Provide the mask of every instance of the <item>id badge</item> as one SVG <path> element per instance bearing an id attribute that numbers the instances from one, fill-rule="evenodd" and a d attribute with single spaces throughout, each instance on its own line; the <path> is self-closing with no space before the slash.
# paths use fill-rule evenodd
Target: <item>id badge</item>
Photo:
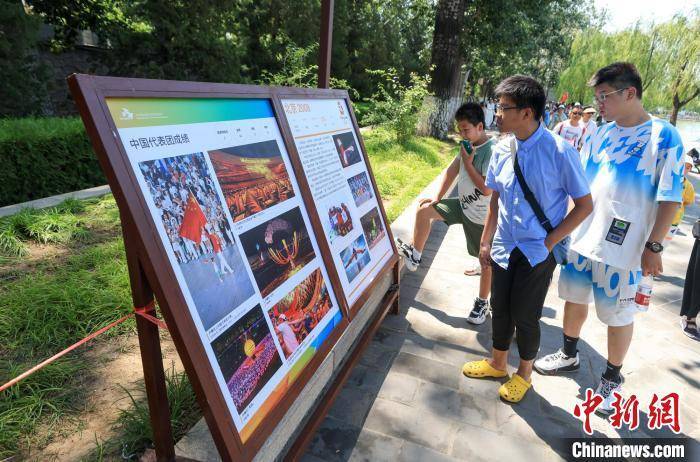
<path id="1" fill-rule="evenodd" d="M 613 218 L 613 219 L 606 237 L 606 241 L 619 245 L 622 245 L 627 234 L 629 230 L 631 223 L 617 218 Z"/>

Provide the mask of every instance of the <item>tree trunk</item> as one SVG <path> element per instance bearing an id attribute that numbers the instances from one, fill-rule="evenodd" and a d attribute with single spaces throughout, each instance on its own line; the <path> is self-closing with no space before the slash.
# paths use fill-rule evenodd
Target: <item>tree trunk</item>
<path id="1" fill-rule="evenodd" d="M 677 93 L 674 93 L 673 98 L 673 106 L 669 122 L 674 126 L 676 125 L 678 113 L 680 109 L 680 102 Z"/>
<path id="2" fill-rule="evenodd" d="M 439 0 L 437 8 L 432 48 L 431 63 L 432 67 L 431 78 L 431 90 L 434 96 L 430 98 L 432 109 L 428 122 L 429 135 L 439 139 L 445 139 L 453 117 L 456 110 L 463 100 L 468 73 L 464 67 L 464 55 L 461 46 L 461 33 L 463 29 L 466 6 L 466 0 Z"/>

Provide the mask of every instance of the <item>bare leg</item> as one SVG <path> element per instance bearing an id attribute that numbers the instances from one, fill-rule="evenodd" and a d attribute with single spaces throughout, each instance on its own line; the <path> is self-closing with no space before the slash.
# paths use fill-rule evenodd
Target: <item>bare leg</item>
<path id="1" fill-rule="evenodd" d="M 492 358 L 488 360 L 489 364 L 496 369 L 499 370 L 505 371 L 507 367 L 507 361 L 508 351 L 504 351 L 492 349 Z"/>
<path id="2" fill-rule="evenodd" d="M 413 236 L 413 246 L 417 251 L 422 252 L 430 232 L 433 220 L 441 220 L 442 218 L 440 214 L 428 203 L 419 206 L 418 210 L 417 210 Z"/>
<path id="3" fill-rule="evenodd" d="M 526 381 L 530 383 L 533 366 L 534 360 L 525 360 L 521 359 L 519 364 L 520 365 L 516 373 Z"/>
<path id="4" fill-rule="evenodd" d="M 582 327 L 587 317 L 588 311 L 588 304 L 578 304 L 566 301 L 565 306 L 563 324 L 563 328 L 564 334 L 568 336 L 568 337 L 579 338 Z"/>
<path id="5" fill-rule="evenodd" d="M 479 289 L 479 297 L 482 299 L 487 299 L 489 295 L 491 286 L 492 272 L 491 266 L 481 266 L 480 284 Z"/>
<path id="6" fill-rule="evenodd" d="M 608 361 L 615 366 L 621 366 L 628 351 L 632 339 L 634 323 L 624 326 L 615 327 L 611 326 L 608 327 Z"/>

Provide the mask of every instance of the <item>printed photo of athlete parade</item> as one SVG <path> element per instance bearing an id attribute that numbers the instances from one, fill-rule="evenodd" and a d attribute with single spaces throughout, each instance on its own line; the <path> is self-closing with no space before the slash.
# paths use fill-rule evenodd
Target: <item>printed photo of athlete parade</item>
<path id="1" fill-rule="evenodd" d="M 474 0 L 189 2 L 102 0 L 0 0 L 0 343 L 0 462 L 48 461 L 236 462 L 500 462 L 514 460 L 552 462 L 700 462 L 700 0 L 512 0 Z"/>

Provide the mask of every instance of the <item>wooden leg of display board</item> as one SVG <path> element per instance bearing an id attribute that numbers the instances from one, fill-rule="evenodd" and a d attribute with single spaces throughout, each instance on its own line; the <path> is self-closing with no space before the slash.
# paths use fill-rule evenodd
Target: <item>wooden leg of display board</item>
<path id="1" fill-rule="evenodd" d="M 387 292 L 380 303 L 379 308 L 374 318 L 359 339 L 356 345 L 341 368 L 333 382 L 325 393 L 320 399 L 317 407 L 284 458 L 285 461 L 297 461 L 303 456 L 307 447 L 313 438 L 318 428 L 328 412 L 348 378 L 353 368 L 357 363 L 390 309 L 398 299 L 398 289 L 393 286 Z"/>
<path id="2" fill-rule="evenodd" d="M 175 453 L 166 385 L 159 334 L 157 326 L 141 316 L 136 316 L 136 322 L 151 424 L 153 431 L 153 435 L 157 462 L 168 462 L 175 461 Z M 135 243 L 136 234 L 132 224 L 122 216 L 122 223 L 132 295 L 134 307 L 152 307 L 145 313 L 155 316 L 154 295 L 141 265 Z"/>
<path id="3" fill-rule="evenodd" d="M 394 316 L 399 314 L 400 294 L 400 261 L 401 260 L 397 261 L 392 270 L 393 276 L 393 283 L 392 288 L 396 295 L 391 308 L 391 312 Z"/>

